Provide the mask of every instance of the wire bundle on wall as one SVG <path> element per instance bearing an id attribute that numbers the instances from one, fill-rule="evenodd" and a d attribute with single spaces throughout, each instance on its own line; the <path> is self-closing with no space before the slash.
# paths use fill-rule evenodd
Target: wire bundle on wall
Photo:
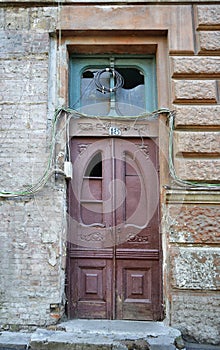
<path id="1" fill-rule="evenodd" d="M 43 174 L 36 183 L 28 187 L 24 190 L 12 191 L 0 191 L 0 197 L 5 198 L 16 198 L 33 195 L 42 189 L 53 174 L 58 173 L 62 175 L 66 175 L 63 170 L 53 166 L 53 159 L 55 154 L 55 150 L 57 127 L 58 122 L 60 118 L 64 115 L 68 115 L 65 125 L 67 129 L 67 135 L 68 139 L 66 153 L 66 159 L 70 159 L 69 139 L 68 135 L 69 129 L 69 125 L 71 118 L 78 118 L 83 117 L 89 118 L 106 119 L 106 117 L 101 117 L 91 116 L 84 114 L 72 109 L 66 108 L 60 108 L 55 111 L 54 116 L 52 130 L 52 137 L 47 165 Z M 170 110 L 166 108 L 162 108 L 151 113 L 145 113 L 135 117 L 131 116 L 127 117 L 117 117 L 118 120 L 124 119 L 131 120 L 135 122 L 141 120 L 151 120 L 157 118 L 162 114 L 166 114 L 169 122 L 169 150 L 168 154 L 169 160 L 169 172 L 172 178 L 176 184 L 186 189 L 190 189 L 207 190 L 207 189 L 220 190 L 220 184 L 210 183 L 200 183 L 196 181 L 192 181 L 184 180 L 177 176 L 176 171 L 174 166 L 173 155 L 173 144 L 175 124 L 175 112 Z M 165 186 L 168 187 L 172 189 L 172 186 Z"/>
<path id="2" fill-rule="evenodd" d="M 49 157 L 48 160 L 47 165 L 42 176 L 40 177 L 36 183 L 30 186 L 25 189 L 23 189 L 15 191 L 5 191 L 1 190 L 0 193 L 0 197 L 5 198 L 15 198 L 27 196 L 30 196 L 36 193 L 42 189 L 53 174 L 58 173 L 64 175 L 64 173 L 61 169 L 53 168 L 52 167 L 52 162 L 54 154 L 56 141 L 55 135 L 56 136 L 57 123 L 61 115 L 62 111 L 60 108 L 59 110 L 55 112 L 53 121 L 52 132 L 52 139 L 50 147 Z"/>
<path id="3" fill-rule="evenodd" d="M 95 84 L 97 88 L 97 90 L 103 93 L 108 93 L 117 91 L 121 86 L 122 88 L 124 84 L 124 80 L 121 74 L 116 70 L 112 68 L 106 68 L 97 72 L 94 78 Z M 110 72 L 112 75 L 115 82 L 115 84 L 114 86 L 109 88 L 109 87 L 104 86 L 101 82 L 101 76 L 106 72 Z"/>
<path id="4" fill-rule="evenodd" d="M 186 188 L 191 189 L 205 190 L 208 189 L 220 189 L 220 184 L 216 183 L 203 183 L 196 181 L 192 181 L 184 180 L 177 176 L 174 164 L 173 157 L 174 159 L 173 150 L 173 141 L 174 137 L 175 121 L 175 113 L 174 111 L 170 111 L 168 115 L 169 123 L 169 171 L 172 178 L 178 185 L 183 186 Z"/>

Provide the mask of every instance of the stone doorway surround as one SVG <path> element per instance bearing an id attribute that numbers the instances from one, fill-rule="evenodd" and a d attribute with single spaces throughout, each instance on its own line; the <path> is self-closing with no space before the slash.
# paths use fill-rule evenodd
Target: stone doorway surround
<path id="1" fill-rule="evenodd" d="M 152 6 L 131 6 L 85 6 L 59 6 L 59 20 L 57 33 L 59 46 L 58 55 L 58 92 L 60 105 L 68 105 L 68 88 L 69 54 L 124 54 L 129 55 L 146 54 L 154 54 L 156 58 L 157 92 L 158 107 L 170 107 L 170 95 L 171 87 L 168 81 L 169 73 L 168 54 L 193 53 L 194 47 L 192 39 L 191 6 L 156 5 L 152 14 Z M 166 195 L 163 186 L 169 182 L 168 161 L 168 131 L 166 123 L 166 115 L 161 115 L 156 126 L 158 138 L 160 173 L 160 182 L 161 186 L 160 197 L 161 209 L 166 201 Z M 90 136 L 94 133 L 102 135 L 106 132 L 97 120 L 91 121 L 82 120 L 75 120 L 70 126 L 70 136 L 76 135 L 76 130 L 80 131 L 80 135 Z M 168 275 L 166 268 L 167 244 L 162 225 L 161 224 L 163 259 L 163 290 L 164 302 L 168 323 L 170 317 L 169 288 Z M 140 136 L 137 129 L 132 131 L 131 136 Z M 151 126 L 148 131 L 154 134 L 156 128 Z M 121 125 L 121 121 L 114 122 L 114 126 Z M 126 127 L 124 127 L 124 136 L 130 136 L 126 133 Z M 185 22 L 189 23 L 186 29 Z M 163 216 L 163 210 L 160 215 Z"/>

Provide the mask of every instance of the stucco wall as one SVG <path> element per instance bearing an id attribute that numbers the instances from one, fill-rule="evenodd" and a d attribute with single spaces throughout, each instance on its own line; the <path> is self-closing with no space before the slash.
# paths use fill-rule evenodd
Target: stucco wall
<path id="1" fill-rule="evenodd" d="M 179 177 L 188 180 L 220 182 L 220 151 L 219 144 L 220 134 L 219 100 L 220 6 L 209 1 L 185 5 L 154 3 L 146 5 L 107 5 L 74 6 L 68 1 L 68 6 L 39 2 L 37 7 L 20 5 L 17 0 L 16 5 L 11 3 L 0 8 L 0 69 L 2 80 L 0 90 L 1 190 L 16 191 L 36 182 L 44 173 L 50 153 L 51 132 L 54 109 L 65 102 L 64 88 L 68 59 L 61 49 L 60 33 L 64 30 L 74 31 L 119 29 L 149 31 L 149 35 L 160 34 L 165 38 L 168 69 L 157 74 L 163 74 L 167 83 L 168 106 L 164 106 L 176 110 L 175 135 L 175 164 Z M 41 191 L 34 195 L 16 199 L 1 199 L 0 206 L 1 225 L 0 230 L 0 325 L 2 329 L 52 324 L 62 315 L 65 298 L 64 292 L 65 276 L 65 210 L 65 179 L 60 175 L 53 175 Z M 170 181 L 171 189 L 163 190 L 162 203 L 162 228 L 164 256 L 164 298 L 166 322 L 181 329 L 184 335 L 201 342 L 219 343 L 219 251 L 219 209 L 220 195 L 209 188 L 205 191 L 177 189 L 175 184 Z M 104 23 L 98 20 L 104 16 Z M 161 103 L 166 100 L 161 97 Z"/>

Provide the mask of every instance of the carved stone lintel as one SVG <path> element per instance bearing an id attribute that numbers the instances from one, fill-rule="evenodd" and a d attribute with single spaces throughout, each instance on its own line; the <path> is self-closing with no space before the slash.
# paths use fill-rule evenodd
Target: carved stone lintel
<path id="1" fill-rule="evenodd" d="M 109 135 L 109 127 L 115 127 L 121 130 L 121 136 L 130 137 L 158 137 L 158 123 L 154 121 L 150 121 L 146 120 L 140 121 L 135 119 L 131 119 L 124 117 L 122 121 L 121 118 L 105 116 L 107 118 L 94 116 L 95 117 L 84 117 L 77 119 L 71 120 L 70 125 L 70 130 L 69 132 L 70 136 L 105 136 Z"/>
<path id="2" fill-rule="evenodd" d="M 108 130 L 111 125 L 111 123 L 109 122 L 99 122 L 101 123 L 97 123 L 95 126 L 95 130 L 101 131 L 105 130 L 109 131 Z"/>
<path id="3" fill-rule="evenodd" d="M 92 123 L 84 122 L 82 123 L 78 123 L 78 126 L 80 130 L 93 130 L 93 124 Z"/>

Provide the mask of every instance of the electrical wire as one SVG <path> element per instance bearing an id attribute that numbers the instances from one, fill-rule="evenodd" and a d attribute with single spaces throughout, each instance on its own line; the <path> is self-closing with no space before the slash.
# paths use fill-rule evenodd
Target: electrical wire
<path id="1" fill-rule="evenodd" d="M 117 91 L 118 89 L 124 85 L 124 80 L 121 74 L 116 70 L 112 68 L 106 68 L 97 72 L 94 78 L 95 84 L 97 88 L 97 90 L 101 92 L 102 93 L 109 93 Z M 115 84 L 112 88 L 104 86 L 101 82 L 101 76 L 106 72 L 108 72 L 112 74 L 115 82 Z"/>
<path id="2" fill-rule="evenodd" d="M 0 191 L 0 198 L 17 198 L 26 196 L 30 196 L 38 192 L 44 187 L 51 176 L 56 173 L 58 174 L 65 175 L 64 171 L 60 169 L 53 166 L 53 161 L 55 150 L 57 130 L 57 125 L 59 120 L 64 114 L 67 115 L 65 123 L 65 128 L 67 128 L 67 142 L 65 159 L 70 159 L 69 132 L 69 126 L 71 118 L 82 118 L 80 117 L 93 118 L 95 117 L 84 114 L 72 109 L 63 107 L 57 109 L 54 114 L 54 117 L 52 125 L 52 131 L 51 142 L 48 160 L 46 167 L 43 174 L 36 183 L 30 186 L 25 189 L 14 191 Z M 117 117 L 117 120 L 131 120 L 135 123 L 140 120 L 153 120 L 157 118 L 162 114 L 167 114 L 167 118 L 169 122 L 169 147 L 168 154 L 169 172 L 171 177 L 176 184 L 180 186 L 188 189 L 207 190 L 207 189 L 214 190 L 220 190 L 220 184 L 216 183 L 204 183 L 196 181 L 190 181 L 181 179 L 177 174 L 174 164 L 174 155 L 173 144 L 175 124 L 175 111 L 172 111 L 167 108 L 161 108 L 161 109 L 154 111 L 151 113 L 146 112 L 138 116 L 121 117 Z M 99 121 L 106 119 L 106 116 L 100 117 L 95 116 Z M 173 188 L 170 186 L 164 186 L 167 188 Z"/>
<path id="3" fill-rule="evenodd" d="M 173 145 L 174 134 L 175 124 L 175 113 L 174 111 L 170 111 L 168 116 L 169 122 L 169 156 L 168 154 L 169 160 L 169 171 L 172 178 L 175 182 L 177 184 L 183 187 L 190 189 L 207 190 L 207 189 L 220 190 L 220 184 L 216 183 L 203 183 L 196 181 L 183 180 L 176 174 L 176 170 L 175 170 L 173 158 L 174 158 Z M 167 188 L 170 186 L 166 186 Z"/>
<path id="4" fill-rule="evenodd" d="M 52 161 L 54 153 L 56 141 L 55 137 L 56 135 L 56 131 L 57 123 L 62 113 L 62 109 L 57 109 L 59 110 L 55 111 L 52 129 L 52 139 L 50 147 L 49 157 L 48 160 L 47 165 L 42 176 L 40 177 L 36 183 L 30 186 L 25 189 L 23 189 L 15 191 L 5 191 L 1 190 L 0 193 L 0 197 L 5 198 L 14 198 L 32 195 L 36 193 L 44 187 L 48 180 L 54 173 L 58 173 L 64 175 L 65 175 L 62 169 L 52 168 Z"/>
<path id="5" fill-rule="evenodd" d="M 170 109 L 166 108 L 161 108 L 150 113 L 146 112 L 138 116 L 117 116 L 117 120 L 130 120 L 134 121 L 134 125 L 137 121 L 144 120 L 153 120 L 157 118 L 162 114 L 167 114 L 167 118 L 169 122 L 169 144 L 168 157 L 169 171 L 170 175 L 175 183 L 180 186 L 189 189 L 207 190 L 208 189 L 216 190 L 220 190 L 220 184 L 216 183 L 209 183 L 185 180 L 181 179 L 176 173 L 176 170 L 174 165 L 173 142 L 174 138 L 175 120 L 175 111 L 171 111 Z M 94 116 L 91 116 L 77 112 L 77 111 L 67 109 L 66 112 L 74 115 L 77 117 L 81 117 L 94 118 Z M 100 116 L 96 118 L 100 119 L 98 120 L 106 119 L 106 117 L 100 117 Z M 170 188 L 172 187 L 167 185 L 166 188 Z M 112 119 L 115 117 L 111 118 Z"/>

